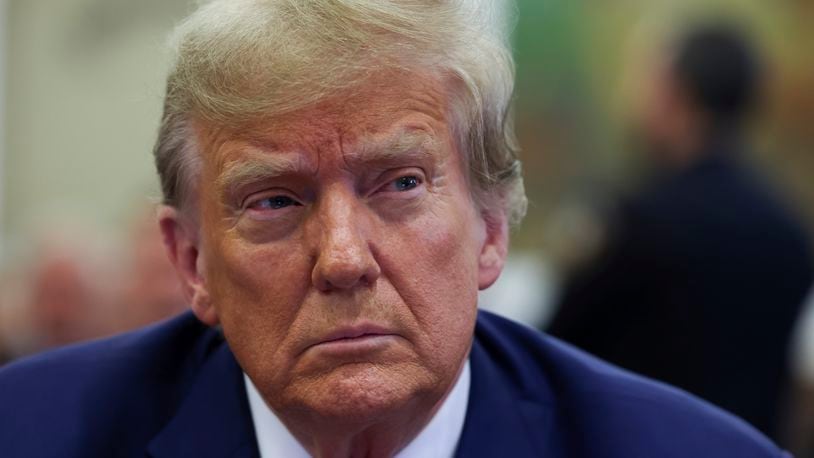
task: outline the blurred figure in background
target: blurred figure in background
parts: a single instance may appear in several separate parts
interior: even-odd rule
[[[69,229],[63,228],[65,233],[50,230],[37,238],[36,248],[12,270],[4,272],[0,294],[1,309],[0,324],[0,336],[6,349],[6,358],[16,357],[91,338],[98,336],[102,317],[99,313],[105,297],[100,286],[109,284],[112,278],[110,269],[99,263],[98,250],[91,239],[79,236]]]
[[[119,279],[118,288],[113,294],[110,302],[120,304],[112,310],[116,313],[110,320],[112,327],[109,334],[131,330],[185,311],[187,306],[176,274],[165,253],[163,243],[156,219],[154,207],[137,212],[138,217],[132,222],[128,240],[123,258],[127,261]]]
[[[4,274],[0,291],[0,364],[7,360],[59,346],[127,331],[174,315],[185,309],[186,305],[176,274],[165,254],[153,207],[136,205],[131,212],[135,216],[124,235],[115,239],[118,243],[102,243],[105,234],[97,228],[85,227],[80,230],[63,228],[40,237],[35,251],[19,262],[19,267]]]
[[[548,332],[623,367],[677,385],[745,418],[769,436],[777,437],[779,407],[788,379],[788,349],[791,330],[812,280],[812,262],[804,230],[769,186],[744,164],[744,126],[759,94],[762,72],[758,56],[738,29],[718,23],[689,30],[654,73],[638,124],[656,177],[641,193],[618,208],[608,242],[596,260],[570,277]]]
[[[98,298],[94,290],[94,279],[90,278],[82,263],[82,258],[67,248],[43,250],[32,272],[28,310],[31,314],[32,324],[36,332],[33,350],[39,351],[92,337],[91,322],[88,317],[93,316]]]

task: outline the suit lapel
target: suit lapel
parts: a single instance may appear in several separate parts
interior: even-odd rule
[[[199,375],[192,385],[188,395],[173,418],[149,445],[148,452],[155,458],[188,456],[200,458],[211,457],[254,458],[259,457],[255,435],[241,370],[227,344],[222,344],[201,368]]]
[[[512,377],[490,359],[489,354],[476,339],[470,354],[472,377],[469,402],[463,432],[455,455],[460,458],[501,456],[554,458],[564,456],[557,436],[551,434],[555,426],[554,410],[549,405],[524,399],[522,395],[511,382]],[[539,385],[546,383],[541,380]]]

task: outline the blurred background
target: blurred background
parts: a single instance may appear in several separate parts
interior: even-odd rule
[[[610,2],[559,0],[517,0],[514,45],[518,68],[515,112],[530,204],[527,221],[514,232],[511,259],[500,282],[482,296],[482,306],[551,332],[620,365],[678,385],[735,412],[804,458],[814,452],[814,314],[805,295],[811,282],[808,248],[814,229],[814,2],[803,0],[621,0]],[[195,6],[191,0],[0,0],[0,362],[58,345],[127,330],[179,312],[185,307],[172,271],[164,257],[152,212],[159,193],[150,153],[159,121],[168,58],[163,45],[169,30]],[[720,27],[737,35],[760,64],[754,107],[736,129],[727,129],[726,140],[688,147],[688,120],[704,118],[681,85],[670,79],[683,40],[699,27]],[[665,138],[675,138],[693,159],[667,160]],[[724,150],[737,164],[709,163],[698,158],[706,150]],[[696,69],[721,67],[702,60]],[[664,126],[682,126],[671,136]]]

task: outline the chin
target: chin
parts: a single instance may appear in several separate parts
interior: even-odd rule
[[[438,385],[426,370],[418,370],[412,365],[385,366],[368,363],[354,363],[341,366],[326,374],[299,384],[297,391],[298,405],[326,419],[361,424],[376,421],[392,415],[400,410],[409,408],[433,397],[433,388],[437,389]]]

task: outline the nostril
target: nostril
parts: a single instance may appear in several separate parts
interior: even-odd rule
[[[373,257],[368,255],[359,257],[331,258],[324,257],[317,260],[312,276],[312,281],[317,288],[324,291],[342,289],[351,289],[357,287],[368,287],[374,285],[380,274],[380,269]]]

